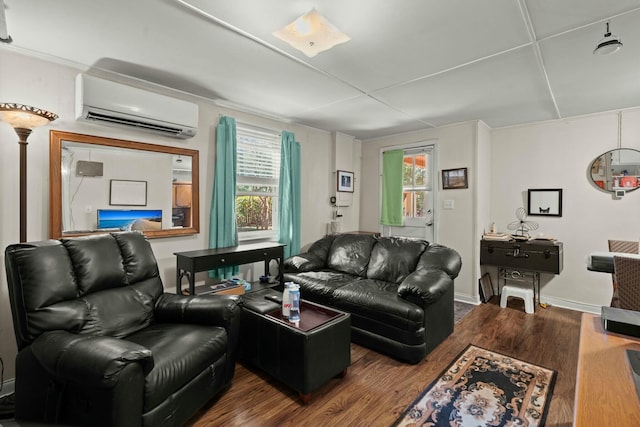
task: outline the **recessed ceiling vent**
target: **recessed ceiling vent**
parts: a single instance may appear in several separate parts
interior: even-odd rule
[[[198,121],[198,106],[194,103],[163,95],[107,80],[83,74],[79,74],[76,79],[76,119],[111,126],[126,127],[170,137],[184,139],[196,136]]]

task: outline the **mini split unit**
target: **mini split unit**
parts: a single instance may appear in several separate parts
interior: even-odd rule
[[[107,80],[83,74],[79,74],[76,79],[76,119],[105,125],[131,128],[171,137],[184,139],[196,136],[198,121],[198,108],[197,104]]]

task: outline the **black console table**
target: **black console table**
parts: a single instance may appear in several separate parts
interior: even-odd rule
[[[269,263],[272,259],[276,259],[278,263],[280,275],[280,284],[283,285],[283,277],[282,272],[284,257],[284,244],[273,242],[263,242],[259,243],[246,244],[230,247],[198,250],[174,253],[177,258],[176,281],[176,293],[180,295],[182,278],[187,276],[189,284],[189,295],[195,295],[195,273],[222,267],[234,266],[256,262],[264,261],[265,269],[265,275],[269,275]]]
[[[563,242],[545,240],[539,241],[517,241],[513,240],[507,241],[481,240],[480,261],[481,265],[498,267],[498,278],[503,279],[505,284],[509,280],[521,281],[531,279],[534,289],[535,300],[539,302],[540,288],[540,273],[560,274],[563,268]],[[500,288],[500,279],[497,286]]]

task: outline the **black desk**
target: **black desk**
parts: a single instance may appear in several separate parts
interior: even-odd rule
[[[506,285],[507,280],[520,281],[532,281],[534,292],[534,299],[539,303],[540,293],[540,273],[560,274],[563,268],[563,242],[553,241],[514,241],[481,240],[480,257],[480,264],[482,265],[498,267],[498,292],[500,288],[500,278]]]
[[[614,273],[614,265],[613,256],[622,256],[634,258],[640,258],[640,254],[636,254],[613,252],[592,252],[589,256],[587,260],[587,269],[591,271],[610,273]]]
[[[265,265],[265,275],[269,275],[269,262],[273,259],[278,260],[281,286],[283,283],[283,277],[282,273],[284,257],[284,244],[273,242],[263,242],[259,243],[247,244],[230,247],[198,250],[174,253],[177,258],[176,281],[176,293],[180,295],[182,278],[187,275],[189,283],[189,295],[195,295],[195,273],[222,267],[234,266],[256,262],[264,261]]]

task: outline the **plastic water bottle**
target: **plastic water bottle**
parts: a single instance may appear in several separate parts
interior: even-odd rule
[[[291,282],[286,282],[284,285],[284,290],[282,296],[282,314],[285,319],[288,319],[290,315],[291,302],[290,301],[290,289],[293,283]]]
[[[300,296],[299,285],[293,283],[289,289],[290,304],[291,304],[290,308],[289,319],[290,322],[298,322],[300,319]]]

